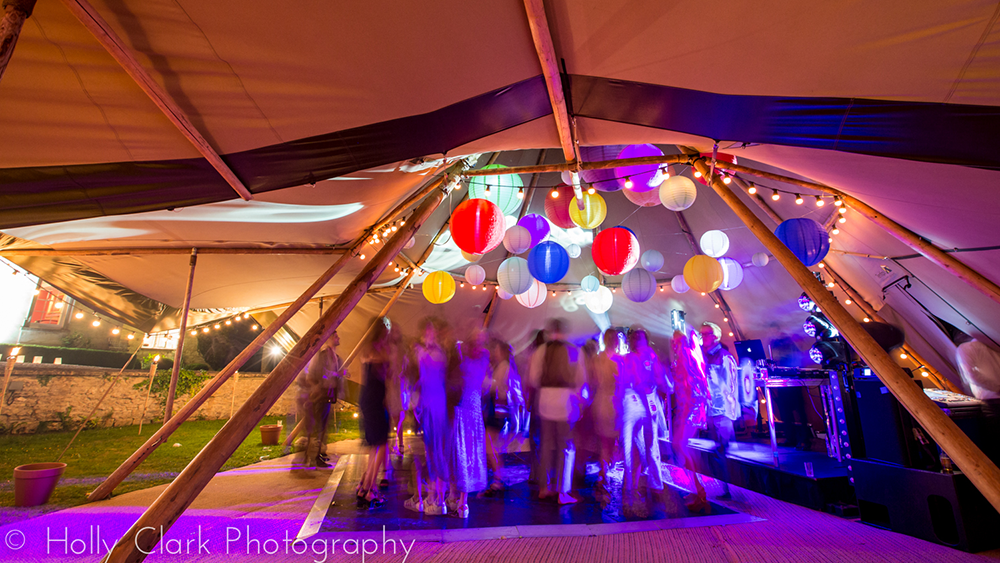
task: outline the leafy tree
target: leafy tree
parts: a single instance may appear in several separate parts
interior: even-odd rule
[[[208,333],[199,333],[197,337],[197,349],[206,362],[212,369],[217,371],[222,369],[243,350],[260,333],[251,329],[253,322],[249,320],[234,322],[230,325],[223,324],[219,330],[212,330]],[[262,353],[258,351],[244,366],[243,371],[251,371],[260,367]]]

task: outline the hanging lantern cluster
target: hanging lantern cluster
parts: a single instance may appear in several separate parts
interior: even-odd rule
[[[496,204],[504,215],[514,215],[518,213],[523,202],[519,195],[523,186],[523,182],[520,176],[516,174],[502,174],[501,170],[507,167],[497,164],[485,166],[484,169],[497,169],[498,175],[492,176],[474,176],[469,180],[469,199],[484,199]]]

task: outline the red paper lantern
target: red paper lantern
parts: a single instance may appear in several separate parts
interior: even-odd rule
[[[733,164],[737,164],[737,158],[735,155],[724,153],[717,153],[716,158],[716,163],[723,162]],[[702,153],[699,156],[706,158],[706,165],[711,168],[712,152]],[[707,186],[708,185],[703,176],[695,176],[695,180]]]
[[[564,229],[569,229],[576,226],[571,219],[569,212],[569,206],[574,196],[573,189],[568,186],[558,186],[553,191],[558,193],[558,197],[552,197],[551,192],[546,198],[544,206],[546,216],[552,224]]]
[[[620,275],[632,269],[638,262],[640,255],[639,244],[636,238],[629,230],[619,227],[615,227],[601,231],[594,239],[592,246],[592,256],[595,264],[600,271],[608,275]]]
[[[462,202],[453,212],[451,218],[451,227],[452,237],[455,243],[461,250],[473,254],[484,254],[496,248],[502,243],[505,230],[505,219],[500,209],[496,204],[484,199],[472,199]]]

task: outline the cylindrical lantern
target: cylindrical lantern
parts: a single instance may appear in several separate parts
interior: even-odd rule
[[[671,280],[671,287],[673,291],[679,294],[686,293],[690,289],[688,285],[685,280],[683,275],[675,275]]]
[[[577,258],[581,255],[582,251],[581,247],[577,244],[569,244],[566,248],[569,257],[573,259]]]
[[[474,286],[480,285],[485,281],[486,273],[483,267],[475,264],[474,265],[468,266],[465,271],[465,278],[466,282]]]
[[[598,169],[594,170],[581,170],[580,177],[583,181],[598,190],[607,192],[620,190],[622,185],[617,178],[615,169]],[[607,145],[609,146],[581,147],[581,159],[585,162],[596,162],[614,160],[625,146],[619,145]]]
[[[498,286],[497,288],[497,292],[499,297],[504,300],[508,300],[513,297],[513,295],[502,288]]]
[[[497,273],[498,285],[509,293],[516,295],[526,292],[534,281],[530,273],[526,259],[518,257],[512,257],[503,261],[498,268]]]
[[[467,261],[471,263],[476,263],[482,258],[482,254],[473,254],[463,251],[465,250],[460,250],[462,257]]]
[[[537,280],[533,280],[531,287],[526,291],[516,296],[517,301],[522,305],[528,308],[535,308],[541,305],[546,300],[547,289],[544,283],[542,283]]]
[[[735,155],[724,153],[716,153],[716,162],[724,162],[733,164],[737,164],[737,159]],[[706,152],[699,155],[705,158],[707,166],[711,167],[712,153]],[[703,177],[696,177],[697,181],[704,185],[708,185]]]
[[[823,260],[830,249],[829,236],[824,230],[821,224],[810,218],[794,218],[783,221],[775,230],[775,234],[799,259],[805,266],[812,266]]]
[[[650,249],[642,253],[640,260],[642,268],[650,272],[655,272],[660,270],[664,263],[664,257],[660,252]]]
[[[504,237],[503,244],[508,251],[513,254],[520,254],[528,250],[532,244],[532,238],[530,233],[526,228],[519,225],[514,225],[508,229]]]
[[[424,280],[422,284],[422,291],[427,301],[433,304],[440,304],[448,301],[455,295],[455,283],[453,278],[448,272],[442,271],[437,271],[429,274]]]
[[[697,189],[694,183],[689,179],[683,176],[672,176],[663,182],[659,189],[659,197],[662,204],[667,208],[673,211],[682,211],[688,209],[695,201],[697,194]]]
[[[631,270],[639,261],[639,244],[634,235],[626,229],[619,227],[602,230],[595,238],[592,245],[592,256],[595,264],[600,271],[608,275],[619,275]]]
[[[626,188],[621,191],[631,203],[641,207],[653,207],[661,204],[658,190],[654,189],[644,192],[638,192]]]
[[[451,227],[452,239],[460,249],[472,254],[484,254],[498,247],[502,242],[504,234],[504,217],[499,208],[493,203],[483,199],[469,199],[457,206],[451,215]]]
[[[531,250],[527,259],[530,273],[537,280],[546,284],[559,282],[569,270],[569,257],[567,251],[558,243],[551,241],[544,241]]]
[[[586,292],[590,293],[598,290],[600,286],[600,282],[595,276],[591,275],[586,275],[581,281],[581,289]]]
[[[551,193],[546,197],[544,207],[546,216],[551,223],[556,226],[565,229],[569,229],[575,226],[569,214],[569,206],[574,196],[573,189],[568,186],[559,186],[554,188],[554,192],[558,193],[558,197],[552,197]]]
[[[411,237],[404,246],[404,249],[408,249],[412,248],[415,244],[415,237]]]
[[[622,289],[628,299],[634,302],[644,302],[649,300],[654,294],[656,290],[656,281],[653,275],[648,271],[642,268],[634,268],[624,275],[622,281]]]
[[[722,256],[728,251],[730,243],[728,236],[723,231],[717,230],[711,230],[705,232],[700,239],[699,244],[702,251],[707,255],[714,258],[718,258]]]
[[[723,272],[722,267],[716,259],[703,255],[697,255],[688,260],[683,270],[684,279],[691,289],[700,292],[707,293],[716,290],[721,284],[723,280]]]
[[[584,209],[580,209],[575,197],[569,206],[569,211],[572,221],[581,228],[589,230],[598,227],[605,219],[607,212],[606,201],[598,194],[590,194],[584,191],[583,196]]]
[[[744,274],[742,265],[735,259],[727,257],[718,258],[718,260],[723,269],[723,281],[719,289],[727,291],[731,290],[738,286],[743,280]]]
[[[624,187],[638,193],[653,190],[658,187],[655,180],[663,178],[657,173],[660,165],[654,164],[621,167],[615,168],[615,173]],[[658,148],[650,144],[638,144],[625,147],[618,155],[618,159],[625,159],[646,157],[663,156],[663,152]],[[632,186],[630,189],[627,181],[631,180]]]
[[[769,262],[769,254],[762,252],[757,252],[752,255],[752,262],[754,266],[759,267],[765,267]]]
[[[522,178],[516,174],[499,174],[494,176],[474,176],[469,181],[469,199],[484,199],[495,203],[505,215],[517,215],[524,201],[516,197],[523,186]],[[491,164],[483,169],[495,169],[499,172],[506,167],[498,164]]]
[[[601,286],[594,292],[584,294],[584,303],[588,310],[595,314],[603,314],[609,310],[613,303],[613,294],[609,288]]]
[[[531,248],[543,241],[550,231],[550,225],[546,218],[538,214],[531,213],[526,215],[519,220],[518,225],[527,229],[531,237]]]

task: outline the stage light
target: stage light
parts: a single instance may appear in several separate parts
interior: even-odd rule
[[[798,305],[803,311],[810,312],[814,311],[816,308],[816,304],[809,298],[807,294],[803,292],[800,296],[798,300]]]

